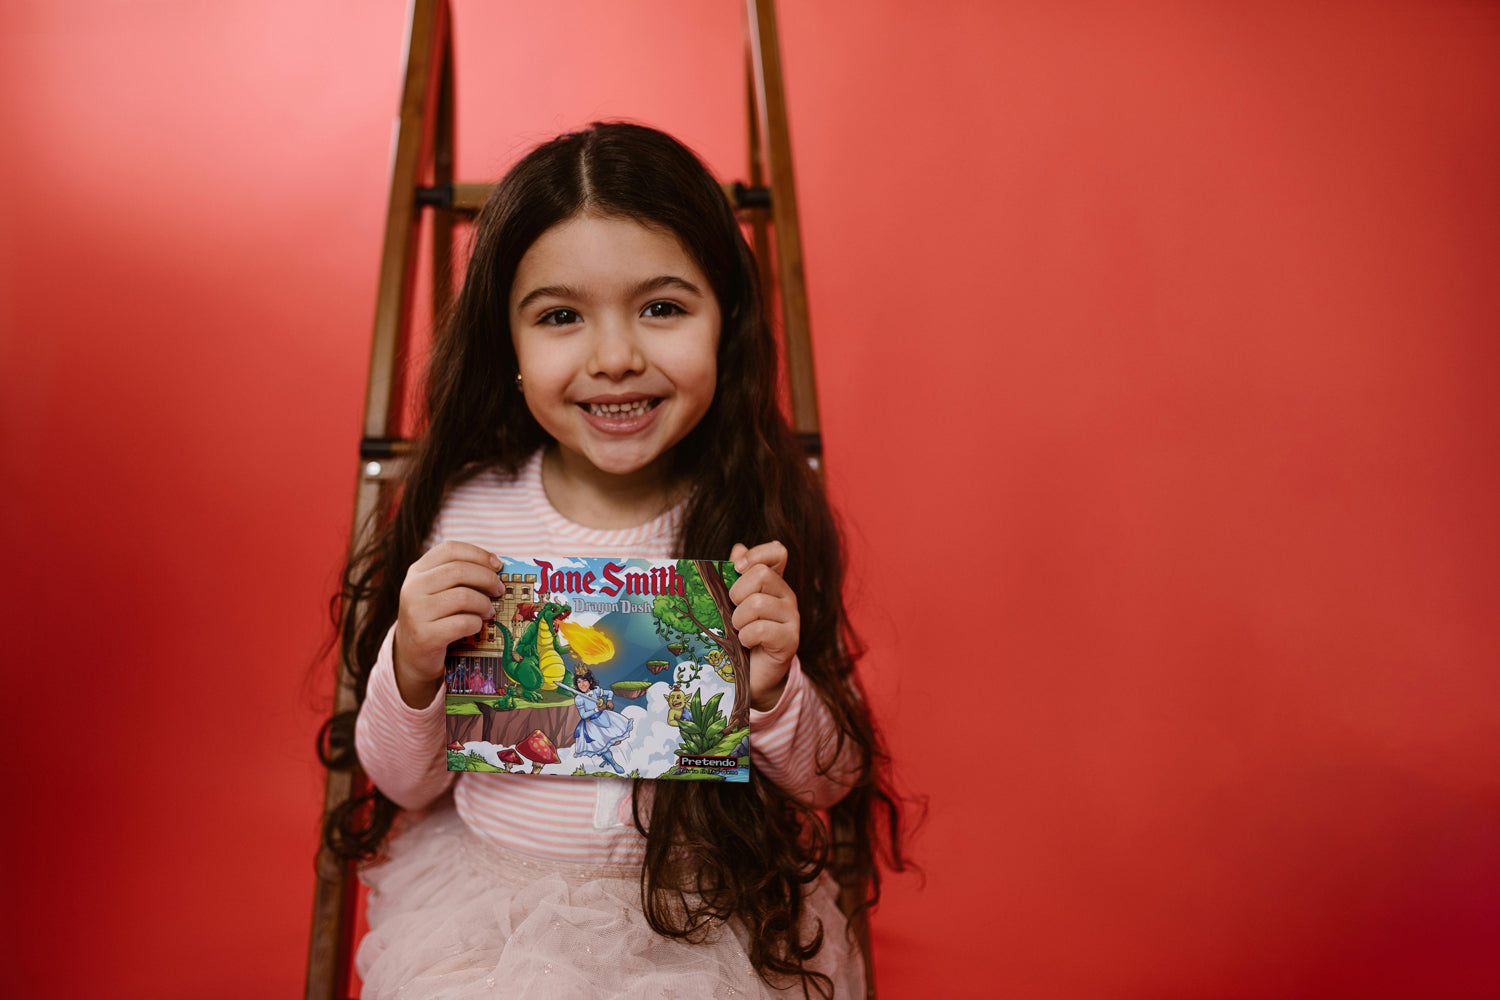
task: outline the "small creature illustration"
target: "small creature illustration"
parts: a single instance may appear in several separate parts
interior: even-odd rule
[[[499,711],[509,711],[515,709],[515,698],[521,694],[521,687],[516,684],[507,684],[501,697],[489,703],[492,708]]]
[[[709,651],[703,658],[712,665],[721,678],[730,683],[734,683],[735,678],[733,661],[721,650],[716,649]]]
[[[689,700],[689,695],[678,686],[674,685],[666,695],[669,708],[667,721],[669,726],[680,728],[682,717]]]

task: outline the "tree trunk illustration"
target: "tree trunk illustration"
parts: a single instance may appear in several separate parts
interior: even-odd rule
[[[728,723],[729,730],[749,725],[750,695],[750,667],[748,655],[731,623],[735,608],[717,563],[704,560],[691,560],[719,612],[724,628],[724,636],[719,636],[705,630],[706,636],[716,642],[729,658],[733,666],[735,690],[734,709]]]

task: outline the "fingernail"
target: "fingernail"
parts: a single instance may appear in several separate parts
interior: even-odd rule
[[[503,565],[501,560],[495,555],[491,554],[490,557],[490,565],[498,571]]]

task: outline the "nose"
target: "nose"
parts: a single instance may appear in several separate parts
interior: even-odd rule
[[[634,323],[627,318],[611,317],[596,325],[589,366],[590,374],[616,380],[645,371],[645,359]]]

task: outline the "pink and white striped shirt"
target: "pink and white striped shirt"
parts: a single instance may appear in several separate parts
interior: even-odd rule
[[[631,823],[631,782],[619,779],[543,775],[511,776],[479,772],[451,773],[446,770],[446,724],[443,688],[426,708],[414,709],[404,703],[396,687],[388,633],[373,670],[356,726],[356,744],[361,762],[374,784],[388,797],[406,809],[425,809],[453,785],[457,813],[474,832],[506,848],[551,860],[583,864],[616,863],[639,865],[644,859],[644,840]],[[551,505],[542,487],[540,450],[512,480],[501,470],[487,470],[450,491],[428,539],[431,546],[450,539],[476,544],[494,553],[672,557],[680,525],[680,506],[637,528],[609,530],[587,528],[566,519]],[[794,659],[782,697],[770,711],[750,713],[752,767],[812,808],[825,808],[841,799],[848,788],[835,779],[849,774],[845,760],[825,774],[817,773],[817,759],[827,760],[837,735],[831,717]]]

